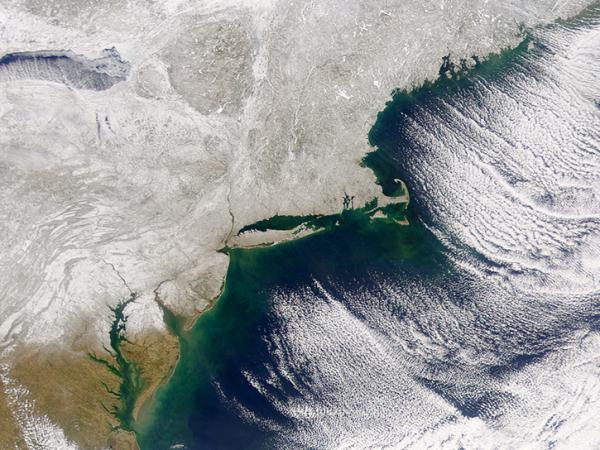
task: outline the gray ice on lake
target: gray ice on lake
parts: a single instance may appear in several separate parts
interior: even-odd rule
[[[129,63],[123,60],[117,50],[114,48],[102,50],[101,58],[89,59],[84,56],[76,54],[70,50],[48,51],[36,51],[9,53],[0,58],[0,81],[31,80],[45,80],[60,83],[76,89],[84,89],[100,91],[108,89],[117,83],[125,80],[129,73],[130,67]]]

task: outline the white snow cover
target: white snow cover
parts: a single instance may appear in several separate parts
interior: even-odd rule
[[[585,3],[521,2],[267,2],[103,2],[98,4],[18,0],[2,3],[0,35],[5,52],[65,50],[94,60],[113,45],[132,69],[128,79],[103,92],[80,90],[49,81],[26,79],[0,82],[1,210],[2,226],[0,329],[4,346],[17,339],[40,343],[68,339],[72,323],[93,320],[98,341],[106,340],[110,317],[107,307],[129,295],[122,280],[143,296],[144,307],[156,311],[130,327],[132,332],[162,325],[151,295],[162,281],[166,304],[186,314],[198,313],[219,291],[228,260],[216,251],[232,232],[253,221],[279,214],[329,213],[339,210],[344,191],[356,195],[358,203],[380,195],[372,174],[357,163],[368,148],[365,135],[392,89],[434,77],[442,57],[450,52],[457,57],[488,53],[517,42],[518,23],[535,24],[577,11]],[[203,47],[205,27],[226,52]],[[240,73],[230,82],[226,75],[233,65]],[[231,110],[226,108],[239,97],[244,100]],[[245,76],[245,91],[234,91]]]

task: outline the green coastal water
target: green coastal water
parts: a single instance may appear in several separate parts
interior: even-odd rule
[[[230,264],[223,293],[212,308],[200,316],[192,329],[186,332],[180,330],[181,355],[179,363],[169,382],[158,391],[150,407],[145,409],[136,429],[141,449],[166,449],[178,444],[185,444],[185,448],[267,448],[270,437],[269,433],[246,424],[224,405],[214,385],[215,380],[231,381],[240,369],[252,366],[256,360],[267,358],[259,338],[265,327],[269,327],[268,316],[270,309],[269,291],[273,288],[292,288],[313,276],[328,275],[350,276],[368,260],[371,267],[382,267],[397,263],[407,263],[422,270],[439,270],[443,265],[439,244],[421,225],[400,226],[391,219],[372,219],[362,210],[344,210],[338,217],[337,223],[314,235],[268,247],[229,250]],[[259,411],[265,411],[265,406],[242,389],[237,394],[243,397]],[[271,411],[267,411],[273,420],[284,420]]]
[[[415,210],[407,212],[405,204],[393,204],[379,210],[386,214],[386,218],[374,218],[379,206],[375,202],[353,210],[350,196],[340,200],[342,213],[330,216],[279,216],[247,226],[241,231],[290,230],[302,225],[317,232],[307,237],[273,246],[248,249],[225,249],[231,258],[223,293],[212,308],[202,314],[190,331],[184,331],[173,317],[169,319],[180,340],[181,352],[180,360],[169,382],[159,389],[152,401],[144,407],[135,429],[142,450],[177,448],[228,449],[272,448],[272,431],[241,418],[241,414],[228,404],[226,398],[235,397],[259,415],[284,429],[291,424],[240,378],[240,373],[246,370],[259,373],[272,357],[261,340],[272,326],[271,319],[272,299],[270,294],[274,289],[291,291],[315,278],[337,277],[350,283],[367,268],[390,273],[413,273],[424,279],[433,279],[449,270],[442,246],[421,223]],[[464,63],[454,65],[447,59],[442,62],[439,79],[411,91],[396,91],[369,134],[369,141],[376,149],[364,158],[363,163],[373,170],[385,194],[391,198],[404,194],[401,173],[393,156],[398,144],[398,117],[410,113],[412,107],[427,102],[429,98],[441,95],[451,95],[477,77],[491,77],[521,54],[528,50],[529,40],[525,39],[516,49],[491,56],[484,63],[474,59],[474,66]],[[398,221],[408,217],[409,225],[399,225]],[[296,395],[293,387],[288,387],[290,397]],[[229,395],[225,395],[221,390],[225,385]]]
[[[532,41],[531,37],[527,35],[516,48],[506,50],[498,54],[490,54],[483,62],[478,58],[454,64],[447,56],[440,67],[437,80],[431,82],[427,81],[415,89],[395,90],[392,94],[392,98],[378,115],[375,123],[368,135],[369,143],[376,149],[363,157],[363,164],[372,170],[376,176],[378,184],[382,186],[383,193],[388,196],[402,195],[402,184],[396,180],[402,179],[402,173],[399,169],[393,155],[401,144],[402,140],[398,132],[401,123],[413,108],[427,104],[430,99],[452,95],[461,89],[468,87],[477,79],[486,80],[495,77],[518,58],[526,53]]]
[[[389,275],[390,280],[398,273],[424,284],[439,282],[445,293],[459,292],[452,300],[457,305],[470,300],[462,284],[464,274],[456,272],[446,258],[444,248],[421,222],[422,216],[419,206],[391,205],[385,211],[387,218],[376,218],[377,204],[370,204],[353,210],[348,197],[340,200],[341,214],[329,216],[277,216],[245,227],[242,231],[291,230],[301,226],[318,231],[310,236],[276,245],[249,249],[225,249],[231,258],[223,293],[213,307],[201,316],[190,330],[184,331],[176,318],[166,312],[168,323],[179,336],[181,347],[180,360],[169,382],[159,389],[154,399],[145,406],[135,429],[142,450],[178,448],[197,449],[253,449],[274,448],[274,434],[294,428],[295,424],[248,384],[242,375],[245,371],[266,378],[264,367],[278,366],[264,339],[277,324],[273,322],[274,292],[295,292],[316,280],[335,279],[338,284],[352,286],[359,278],[364,284],[366,272],[373,271]],[[369,133],[369,142],[376,149],[364,158],[363,163],[373,170],[385,194],[394,198],[404,193],[401,181],[411,180],[400,164],[406,138],[399,129],[414,108],[426,108],[432,99],[460,94],[461,90],[471,88],[474,82],[487,81],[506,75],[509,69],[522,63],[522,57],[539,49],[533,37],[526,37],[516,48],[489,57],[483,62],[476,59],[454,65],[447,58],[442,62],[438,79],[411,91],[401,90],[395,92]],[[446,395],[446,385],[429,385],[431,390],[470,417],[478,416],[479,403],[461,404],[460,399]],[[271,426],[259,426],[250,414],[235,407],[239,402]],[[290,398],[303,398],[295,387],[284,383],[281,389]],[[419,192],[411,191],[411,198],[419,204]],[[399,225],[398,220],[407,217],[409,225]],[[284,404],[287,398],[281,398],[269,392]],[[300,372],[298,379],[307,381]]]

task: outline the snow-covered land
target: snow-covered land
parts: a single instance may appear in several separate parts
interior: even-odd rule
[[[156,296],[170,309],[189,318],[199,314],[219,293],[227,267],[227,256],[217,252],[242,226],[279,214],[330,214],[340,210],[344,193],[354,194],[356,205],[383,195],[372,173],[359,162],[369,148],[366,134],[394,88],[406,88],[436,77],[444,55],[457,59],[482,56],[519,43],[522,29],[577,13],[587,1],[468,0],[428,1],[380,0],[143,1],[7,0],[0,4],[0,56],[0,79],[0,346],[9,364],[19,345],[100,351],[109,346],[110,308],[136,291],[140,296],[127,309],[127,332],[132,339],[151,330],[166,331]],[[2,389],[16,389],[7,369]],[[24,407],[18,407],[14,417],[19,422]]]

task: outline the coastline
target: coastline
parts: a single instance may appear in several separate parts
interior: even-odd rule
[[[299,242],[306,238],[330,231],[355,214],[364,215],[372,220],[403,225],[409,225],[405,214],[409,203],[408,192],[402,182],[403,190],[396,197],[392,197],[381,207],[376,199],[361,208],[343,208],[339,214],[324,216],[311,216],[309,220],[293,228],[274,231],[267,227],[264,232],[252,231],[253,224],[247,227],[248,231],[232,236],[225,247],[219,251],[226,254],[231,258],[230,252],[234,250],[249,251],[291,242]],[[200,319],[214,308],[226,290],[228,277],[225,276],[220,293],[210,301],[206,308],[192,318],[178,317],[157,299],[164,315],[164,320],[169,334],[176,338],[179,346]],[[145,387],[137,398],[132,412],[133,430],[137,435],[135,424],[144,422],[144,417],[157,393],[164,385],[168,384],[176,369],[181,357],[181,351],[178,351],[176,360],[162,378],[154,382],[151,386]],[[273,218],[260,222],[268,225]]]
[[[220,402],[219,385],[221,377],[228,381],[236,372],[239,363],[243,368],[264,356],[260,330],[268,326],[271,308],[270,292],[278,286],[294,286],[310,277],[313,270],[320,274],[353,272],[366,261],[375,269],[386,270],[391,262],[413,270],[442,273],[443,259],[440,246],[430,233],[409,213],[410,226],[400,226],[392,219],[372,219],[360,211],[348,210],[339,224],[323,232],[315,233],[299,240],[286,241],[276,245],[248,249],[236,248],[230,250],[231,261],[224,292],[211,309],[202,314],[192,329],[181,335],[181,358],[168,383],[162,386],[155,396],[153,404],[141,417],[136,430],[141,448],[167,448],[172,445],[193,446],[200,442],[225,439],[229,448],[239,448],[244,441],[244,448],[260,448],[266,437],[262,431],[252,429]],[[230,433],[219,433],[219,426],[231,426]]]
[[[478,78],[493,77],[501,70],[509,66],[514,59],[534,48],[531,34],[525,33],[523,38],[515,47],[506,49],[496,54],[490,54],[484,59],[476,58],[454,62],[449,57],[445,59],[439,71],[438,78],[432,82],[428,81],[413,89],[397,90],[392,93],[392,98],[378,115],[376,120],[368,135],[368,141],[374,150],[367,152],[362,160],[362,164],[372,170],[376,177],[377,182],[382,188],[384,198],[390,199],[386,206],[404,203],[403,218],[394,218],[392,214],[381,213],[382,207],[369,208],[369,204],[358,208],[346,208],[346,197],[344,201],[344,208],[340,214],[328,216],[276,216],[243,227],[237,235],[231,236],[222,252],[230,255],[230,251],[249,251],[262,249],[288,243],[297,243],[307,238],[334,230],[343,222],[344,214],[365,213],[368,217],[368,221],[390,221],[406,226],[411,222],[406,216],[406,209],[409,203],[408,189],[394,172],[393,158],[389,151],[393,144],[385,141],[385,130],[394,125],[394,117],[407,111],[430,96],[451,93]],[[182,332],[189,333],[203,316],[212,311],[227,292],[232,260],[220,293]],[[153,395],[172,380],[177,368],[175,367]]]
[[[5,310],[10,312],[13,307],[14,317],[20,317],[21,311],[36,311],[24,316],[25,320],[6,321],[13,336],[41,336],[42,340],[33,339],[34,345],[16,346],[10,357],[0,360],[2,365],[6,362],[7,374],[14,377],[14,385],[30,392],[25,397],[34,404],[35,411],[27,419],[16,422],[18,409],[5,408],[7,417],[15,419],[14,428],[19,433],[19,439],[28,427],[38,420],[49,418],[58,434],[64,432],[70,442],[83,448],[105,448],[107,439],[114,448],[139,448],[135,429],[137,424],[143,421],[146,408],[151,411],[159,400],[157,394],[176,380],[177,367],[185,364],[184,349],[189,344],[186,340],[193,340],[195,326],[206,317],[220,314],[222,303],[226,303],[236,279],[229,279],[230,267],[240,264],[231,260],[236,257],[247,263],[255,255],[278,254],[280,248],[294,248],[301,254],[302,248],[309,248],[314,241],[326,242],[343,233],[340,229],[346,226],[336,219],[337,213],[325,219],[323,215],[293,216],[297,212],[305,215],[316,198],[311,191],[302,197],[306,199],[306,203],[298,204],[293,201],[275,211],[284,211],[288,216],[276,216],[266,219],[256,219],[259,217],[269,217],[270,213],[264,214],[265,209],[255,208],[252,202],[247,202],[247,210],[239,207],[244,202],[234,195],[231,198],[239,200],[237,204],[232,204],[229,193],[226,196],[231,217],[231,232],[223,243],[211,241],[209,250],[194,259],[192,266],[200,264],[198,261],[219,259],[218,269],[213,271],[211,266],[206,270],[206,276],[194,274],[184,281],[191,279],[189,296],[182,295],[186,300],[191,299],[185,306],[192,305],[186,309],[185,317],[183,310],[176,310],[176,302],[172,303],[174,310],[183,315],[177,316],[170,309],[162,308],[163,316],[152,303],[151,291],[163,277],[163,271],[168,272],[166,276],[177,276],[183,272],[172,263],[171,254],[156,252],[146,258],[149,261],[155,261],[143,269],[131,269],[130,262],[135,259],[124,258],[107,264],[116,273],[110,271],[110,268],[96,267],[96,258],[83,263],[80,270],[75,267],[75,263],[52,259],[52,264],[33,265],[33,260],[23,259],[23,267],[38,267],[39,270],[31,271],[31,287],[39,274],[56,274],[47,284],[44,279],[44,286],[49,288],[43,292],[44,295],[34,295],[27,290],[27,283],[21,283],[19,274],[28,275],[27,270],[6,270],[7,287],[15,287],[15,299],[21,299],[21,302],[15,300],[14,306],[7,295],[7,302],[11,306]],[[379,90],[379,94],[374,102],[373,91],[364,90],[364,86],[357,87],[356,91],[364,94],[364,102],[348,103],[348,105],[371,105],[367,108],[348,107],[355,111],[369,109],[369,118],[358,132],[355,125],[359,121],[344,123],[346,112],[343,108],[351,96],[345,94],[339,98],[340,103],[332,103],[332,108],[342,107],[338,122],[328,123],[324,120],[325,128],[329,127],[337,133],[340,121],[350,129],[353,128],[352,132],[347,133],[353,139],[356,146],[351,147],[352,152],[342,153],[349,148],[345,140],[332,139],[330,149],[335,157],[331,159],[335,170],[338,170],[343,183],[353,178],[352,186],[357,186],[358,190],[364,183],[373,187],[373,172],[384,193],[380,195],[378,188],[365,191],[369,193],[365,198],[357,192],[357,197],[369,199],[372,191],[377,190],[378,202],[386,202],[389,196],[399,194],[398,185],[403,182],[399,179],[404,178],[401,174],[410,173],[408,166],[400,168],[403,172],[386,171],[397,162],[393,139],[386,143],[386,132],[376,130],[377,124],[382,124],[383,128],[394,127],[394,117],[398,112],[403,112],[424,100],[428,103],[427,96],[434,96],[462,83],[468,83],[471,78],[494,76],[496,71],[502,71],[507,60],[502,60],[502,54],[513,52],[523,46],[525,52],[532,50],[537,53],[539,49],[531,42],[526,42],[529,32],[524,32],[524,41],[512,41],[511,48],[497,55],[491,53],[483,59],[452,60],[445,59],[437,77],[435,75],[437,57],[428,67],[432,68],[430,81],[414,85],[407,82],[399,84],[406,88],[393,91],[391,100],[385,103],[385,108],[378,113],[373,109],[385,102],[389,85]],[[131,306],[124,309],[124,316],[130,316],[129,329],[122,334],[121,351],[114,352],[107,342],[112,321],[112,314],[107,314],[106,303],[115,306],[120,299],[126,300],[128,295],[124,289],[128,288],[126,280],[139,287],[146,299],[151,299],[140,307]],[[375,224],[394,222],[407,227],[415,224],[414,217],[424,217],[418,207],[421,200],[417,192],[414,199],[408,199],[408,189],[405,193],[410,210],[406,214],[399,214],[397,218],[389,217],[382,211],[374,211],[367,219]],[[60,282],[68,286],[68,277],[64,281],[60,267],[73,271],[74,280],[71,290],[65,290],[64,299],[52,297],[49,311],[55,313],[55,317],[44,311],[38,314],[45,315],[45,320],[37,319],[37,307],[44,304],[43,298],[51,292],[50,288]],[[176,229],[185,229],[189,235],[204,236],[206,234],[201,225],[212,220],[199,213],[198,216],[185,215],[191,219],[178,223],[173,219]],[[98,139],[107,139],[111,134],[104,134],[110,127],[108,115],[111,115],[112,124],[118,123],[122,116],[114,115],[113,107],[106,106],[106,127],[100,119],[98,124]],[[333,196],[342,197],[339,187],[343,184],[332,183],[336,189],[327,188],[330,185],[323,182],[324,198],[330,197],[327,212],[337,210],[337,200]],[[52,181],[38,190],[45,195],[46,192],[61,194],[62,184],[53,184],[56,181],[67,179],[62,176],[54,176],[57,172],[48,172],[53,175],[47,179]],[[92,246],[86,239],[77,240],[77,247],[94,249],[94,253],[117,254],[126,244],[117,247],[103,247],[103,251]],[[77,229],[75,219],[81,217],[80,210],[72,211],[72,214],[56,216],[57,220],[64,220],[64,228],[69,232]],[[39,221],[43,211],[30,214],[15,210],[14,218],[31,217],[21,223],[31,224],[32,228],[44,223]],[[575,16],[555,20],[554,25],[569,27],[576,26],[578,20],[584,20],[589,8]],[[62,243],[72,244],[67,240],[56,239],[48,235],[39,235],[31,242],[57,242],[53,255],[68,248],[62,246]],[[20,177],[29,188],[38,189],[37,178],[41,182],[46,179],[35,174],[29,179],[29,172]],[[299,150],[306,143],[306,148],[321,148],[311,142],[311,133],[299,135],[297,142]],[[319,116],[314,110],[298,108],[296,112],[301,117],[304,115],[321,120],[321,117],[330,117],[327,113]],[[317,166],[316,173],[323,176],[319,181],[338,178],[334,170],[328,172]],[[121,428],[117,416],[120,411],[129,411],[129,423],[123,423],[130,431]],[[34,246],[27,249],[27,254],[37,258],[46,254],[46,249]],[[204,197],[201,198],[196,190],[186,191],[192,200],[190,204],[202,203]],[[188,234],[179,235],[174,240],[186,249],[187,242],[196,242],[193,237],[186,241]],[[215,195],[207,204],[216,205],[216,210],[225,204],[222,196]],[[122,353],[127,363],[131,364],[131,371],[120,367],[116,353]],[[162,151],[165,146],[183,151],[179,141],[164,146],[164,141],[159,141],[157,147]],[[100,365],[89,358],[90,351],[106,359],[107,364]],[[351,154],[348,165],[335,163],[340,154]],[[214,140],[207,141],[210,144],[220,145],[218,137],[220,133],[211,127],[207,132],[214,133],[216,136]],[[138,215],[145,210],[131,210],[131,216],[123,214],[126,222],[129,218],[145,217]],[[367,64],[377,68],[380,60],[367,55]],[[15,111],[27,111],[31,109],[27,104],[15,103]],[[147,242],[160,242],[161,235],[157,233],[157,240],[146,242],[145,246],[140,244],[138,248],[153,249],[153,244],[147,244]],[[66,196],[64,199],[66,205],[72,205],[72,198],[82,198],[79,194]],[[257,130],[267,131],[268,120],[256,124]],[[280,200],[287,201],[285,191],[281,197],[273,197],[271,205],[280,203]],[[135,276],[137,274],[153,274],[149,283]],[[364,137],[372,124],[368,133],[368,144],[372,146],[364,149],[364,158],[362,155]],[[16,233],[8,242],[22,243],[22,235]],[[148,206],[149,214],[160,210],[161,203]],[[34,205],[39,203],[26,197],[19,202],[25,205]],[[316,144],[328,146],[328,137],[315,139]],[[300,122],[303,131],[311,129],[312,121]],[[353,205],[349,209],[345,205],[340,216],[348,209],[347,216],[353,216],[355,209]],[[157,222],[152,222],[152,219],[144,223],[149,229],[155,231]],[[165,153],[165,160],[175,161],[177,153]],[[303,165],[293,166],[295,170],[287,169],[284,173],[299,173]],[[195,287],[209,283],[211,287],[198,293]],[[138,389],[131,392],[126,384],[131,380]],[[244,226],[239,231],[235,227],[238,221],[241,225],[257,220],[257,222]],[[39,140],[39,131],[31,133],[32,142]],[[124,84],[115,88],[119,90],[117,97],[129,86]],[[102,105],[109,105],[114,98],[110,97],[106,103],[93,103],[100,108]],[[264,109],[257,109],[255,117],[264,117]],[[103,205],[112,206],[115,203],[109,196]],[[73,238],[90,235],[84,231],[77,232]],[[303,176],[294,182],[302,187],[305,183]],[[198,181],[198,185],[209,185],[209,183],[199,182],[196,171],[192,179]],[[92,43],[83,40],[82,43],[88,50],[92,48]],[[178,199],[183,191],[174,191],[172,199]],[[89,312],[83,313],[76,308],[89,306]],[[121,191],[122,184],[114,184],[114,192]],[[270,155],[275,146],[265,148],[265,154]],[[89,105],[92,103],[73,101],[73,105]],[[249,267],[257,272],[265,270],[261,266]],[[358,66],[356,61],[351,61],[344,67]],[[101,447],[90,447],[92,441],[101,443]],[[87,122],[81,122],[77,129],[84,130]],[[158,183],[156,189],[150,191],[160,193],[163,190]],[[24,92],[15,91],[15,98],[20,98]],[[118,162],[119,167],[124,167],[128,159]],[[287,117],[276,108],[273,110],[283,118]],[[409,68],[414,61],[408,60],[403,62]],[[489,59],[500,57],[497,63],[490,63]],[[108,140],[104,150],[114,147]],[[15,37],[14,45],[20,48],[20,41]],[[135,197],[136,190],[131,188],[130,197]],[[154,311],[150,313],[145,309],[150,304]],[[44,200],[40,200],[39,205],[51,205]],[[115,126],[116,137],[123,136]],[[361,172],[354,180],[355,173],[353,171],[356,165],[357,172]],[[256,215],[248,216],[247,210],[256,212]],[[156,291],[155,301],[162,307]],[[238,141],[234,139],[231,147],[237,147]],[[121,286],[117,275],[125,283],[125,287]],[[150,179],[139,172],[140,179]],[[372,239],[380,239],[377,234],[370,235]],[[126,172],[120,179],[129,180]],[[133,251],[133,245],[127,242],[128,249]],[[412,50],[411,55],[424,56]],[[389,80],[398,80],[394,75],[387,78]],[[82,228],[81,230],[94,230],[93,224],[90,228]],[[152,314],[153,321],[144,321]],[[36,127],[43,133],[44,125]],[[114,241],[108,234],[106,242]],[[140,134],[140,141],[144,142],[144,135]],[[126,391],[121,398],[121,391],[124,387]],[[135,67],[138,59],[131,60]],[[295,47],[282,47],[286,49],[294,50]],[[3,393],[7,393],[5,386],[2,386]],[[52,36],[54,31],[48,32],[47,36]],[[188,252],[196,256],[196,250]],[[459,46],[448,46],[447,48],[459,48]],[[68,251],[63,254],[70,259]],[[168,185],[170,176],[165,176]],[[194,145],[195,149],[200,149],[200,145]],[[330,111],[328,108],[316,111]],[[146,154],[140,161],[146,161]],[[353,78],[338,77],[342,80]],[[192,130],[197,124],[191,123]],[[50,206],[44,211],[51,212]],[[163,81],[169,85],[167,77]],[[112,217],[122,217],[113,213]],[[169,291],[165,290],[165,300]],[[194,303],[198,297],[202,301]],[[139,325],[145,324],[146,328],[141,328]],[[122,320],[123,327],[127,317]],[[407,31],[408,40],[412,39]],[[78,40],[69,38],[69,42]],[[7,198],[13,198],[12,192]],[[227,226],[227,220],[221,220]],[[173,26],[173,31],[180,31]],[[273,136],[280,136],[274,131]],[[362,169],[357,169],[360,162]],[[264,76],[268,82],[271,78]],[[252,151],[249,151],[249,156],[252,157]],[[146,254],[141,251],[137,255]],[[28,276],[24,277],[23,280],[28,280]],[[135,75],[145,75],[141,72]],[[294,87],[293,80],[289,82]],[[454,186],[460,188],[457,182]],[[43,327],[35,324],[45,324]],[[207,173],[214,171],[207,169]],[[379,80],[376,88],[379,89]],[[69,301],[69,304],[60,301]],[[162,56],[156,60],[161,61]],[[60,210],[55,208],[57,214]],[[210,164],[205,165],[210,169]],[[175,287],[175,292],[180,286]],[[91,111],[93,108],[85,108]],[[153,116],[152,111],[148,115]],[[73,191],[73,193],[85,191]]]
[[[409,226],[411,222],[408,218],[408,207],[410,203],[409,190],[402,180],[398,179],[393,170],[393,161],[386,149],[381,130],[393,126],[389,123],[398,114],[414,105],[427,96],[456,89],[469,81],[467,76],[488,76],[494,73],[498,66],[502,67],[512,56],[528,50],[529,40],[527,35],[516,47],[504,50],[497,54],[488,55],[483,61],[475,58],[472,62],[463,60],[455,64],[449,58],[445,59],[439,71],[438,78],[432,82],[428,81],[415,88],[395,91],[383,110],[377,114],[376,120],[368,135],[368,142],[374,150],[366,152],[360,164],[372,170],[382,190],[383,205],[378,205],[379,199],[374,199],[375,204],[369,203],[359,208],[351,208],[347,194],[344,199],[344,207],[340,213],[328,216],[290,216],[283,218],[276,216],[243,227],[238,234],[230,236],[221,252],[228,254],[230,258],[229,268],[223,282],[221,291],[209,304],[205,309],[192,319],[186,319],[184,325],[175,333],[181,343],[203,317],[212,311],[226,293],[231,267],[231,251],[251,251],[291,243],[297,244],[307,238],[334,230],[343,222],[344,215],[364,214],[369,222],[385,222],[404,227]],[[178,360],[168,375],[150,392],[144,398],[138,408],[137,425],[150,421],[151,417],[144,417],[144,413],[150,414],[151,405],[156,399],[157,393],[171,382],[181,361],[181,351]],[[140,435],[145,431],[138,428],[135,433],[139,444]],[[395,205],[401,205],[400,211],[393,211]]]

